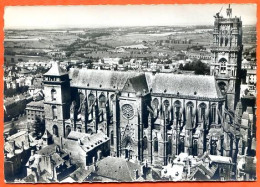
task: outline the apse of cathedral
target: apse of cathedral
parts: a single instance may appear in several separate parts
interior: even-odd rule
[[[68,72],[62,69],[56,61],[44,76],[44,82],[45,102],[44,106],[47,131],[52,134],[54,141],[58,144],[61,138],[66,139],[72,131],[95,135],[103,132],[110,140],[110,155],[116,157],[122,157],[148,163],[154,165],[166,165],[171,162],[173,158],[183,152],[195,156],[203,155],[205,152],[214,155],[231,157],[235,160],[238,153],[244,154],[248,149],[249,144],[247,135],[251,127],[240,125],[242,120],[242,108],[239,100],[240,80],[239,73],[241,69],[241,54],[243,49],[242,40],[242,22],[240,18],[232,16],[232,11],[229,7],[226,18],[217,14],[215,18],[213,35],[212,62],[210,68],[210,75],[190,75],[162,73],[150,73],[110,71],[72,68]]]

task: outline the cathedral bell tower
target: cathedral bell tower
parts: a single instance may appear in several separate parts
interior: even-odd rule
[[[242,23],[241,18],[236,17],[232,17],[232,10],[229,5],[226,12],[228,17],[219,16],[220,12],[215,15],[214,29],[213,34],[213,46],[211,51],[212,53],[212,60],[210,70],[210,74],[215,76],[219,87],[223,95],[226,96],[226,108],[233,111],[239,99],[240,85],[241,79],[240,81],[241,61],[243,47],[242,42]]]
[[[53,62],[52,66],[47,73],[44,74],[44,93],[45,95],[44,104],[45,120],[46,128],[52,135],[55,142],[58,142],[60,137],[65,137],[65,129],[64,124],[65,120],[70,118],[70,104],[71,100],[70,91],[70,86],[69,77],[67,72],[61,68],[57,62]]]

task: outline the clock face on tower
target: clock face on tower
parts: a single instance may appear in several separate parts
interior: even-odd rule
[[[133,105],[128,104],[124,104],[121,108],[123,117],[127,119],[131,119],[134,115],[134,110],[132,106]]]

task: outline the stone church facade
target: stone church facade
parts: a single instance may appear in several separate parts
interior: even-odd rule
[[[214,31],[214,45],[212,52],[211,76],[155,73],[123,72],[71,68],[68,72],[59,67],[59,63],[54,63],[51,68],[44,76],[44,86],[45,100],[44,105],[46,125],[46,129],[53,135],[54,141],[59,142],[59,137],[66,138],[72,130],[92,134],[103,132],[110,140],[110,156],[129,158],[155,165],[167,165],[174,156],[182,152],[196,156],[201,155],[206,151],[213,155],[231,156],[234,160],[237,153],[245,151],[247,138],[240,135],[240,130],[236,126],[239,120],[236,116],[241,108],[238,102],[240,79],[238,75],[241,67],[242,35],[242,21],[238,18],[224,18],[216,15]]]

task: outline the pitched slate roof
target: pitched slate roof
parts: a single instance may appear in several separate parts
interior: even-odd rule
[[[180,95],[198,97],[217,98],[221,98],[223,97],[218,87],[214,76],[194,75],[174,74],[158,73],[154,75],[151,73],[146,73],[147,80],[149,88],[150,89],[151,88],[152,89],[152,93],[159,94],[172,94],[177,95],[178,92]]]
[[[76,87],[93,89],[112,90],[122,90],[125,84],[128,79],[138,75],[138,73],[134,72],[129,72],[111,71],[97,70],[81,68],[83,69],[77,69],[71,68],[69,72],[69,76],[71,80],[70,84],[71,84],[72,87]]]
[[[141,75],[136,76],[128,79],[124,87],[123,86],[123,91],[128,92],[136,93],[137,92],[144,92],[142,91],[148,92],[148,87],[146,79],[145,74],[141,74]]]
[[[140,165],[133,163],[122,158],[111,157],[109,156],[97,162],[97,169],[96,174],[107,178],[114,179],[112,180],[127,182],[136,180],[134,170],[138,170],[140,173],[141,169]]]
[[[73,87],[94,89],[107,90],[121,90],[130,92],[134,92],[146,90],[147,91],[152,90],[152,94],[164,94],[177,95],[177,93],[181,96],[186,96],[207,98],[211,98],[215,99],[220,98],[224,98],[217,84],[214,76],[194,75],[175,74],[165,73],[156,73],[154,76],[151,72],[146,72],[145,74],[132,71],[128,72],[113,71],[95,70],[82,68],[82,69],[71,68],[69,72],[69,76],[71,80],[71,86]]]
[[[63,69],[59,66],[58,61],[57,63],[56,61],[52,63],[52,67],[49,69],[50,70],[43,75],[45,76],[60,76],[68,74],[66,71],[66,70]]]

